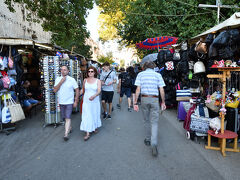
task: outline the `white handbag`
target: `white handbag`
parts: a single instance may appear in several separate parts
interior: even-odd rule
[[[25,115],[22,108],[20,104],[16,103],[12,97],[8,100],[8,106],[11,116],[11,123],[14,123],[19,121],[25,119]]]

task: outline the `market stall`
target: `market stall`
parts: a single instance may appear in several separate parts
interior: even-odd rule
[[[187,131],[187,137],[190,138],[194,136],[208,136],[208,144],[205,149],[220,150],[223,156],[226,156],[226,151],[239,152],[237,145],[239,130],[239,118],[240,84],[239,74],[240,66],[240,46],[239,42],[240,38],[240,13],[234,13],[230,18],[199,35],[189,40],[189,47],[186,53],[187,62],[182,60],[183,57],[181,52],[181,59],[178,65],[178,69],[184,69],[186,70],[179,75],[182,76],[185,72],[185,81],[179,81],[177,85],[177,100],[179,101],[178,116],[184,120],[184,127]],[[211,136],[218,138],[218,143],[217,141],[213,147]],[[229,143],[233,143],[232,148],[230,148],[231,144]],[[182,118],[182,113],[185,116]],[[191,68],[193,72],[191,74]]]

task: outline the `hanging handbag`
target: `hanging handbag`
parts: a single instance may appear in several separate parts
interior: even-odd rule
[[[10,84],[10,80],[9,77],[8,77],[6,72],[5,71],[1,71],[1,72],[3,76],[3,78],[1,79],[3,83],[4,88],[8,89]]]
[[[213,43],[212,43],[214,47],[224,47],[228,45],[230,37],[230,34],[226,31],[222,31],[213,41]]]
[[[7,57],[3,57],[3,65],[4,69],[7,68],[8,68],[8,58]]]
[[[180,55],[179,50],[175,50],[174,54],[173,55],[173,60],[175,61],[179,61],[181,59]]]
[[[6,100],[6,96],[4,93],[4,106],[2,110],[2,123],[5,124],[10,122],[11,120],[11,115],[8,107],[7,106]]]
[[[13,61],[9,56],[8,58],[8,64],[9,68],[13,68]]]
[[[189,89],[185,89],[183,90],[176,90],[176,101],[187,101],[191,99],[192,95]]]
[[[25,119],[25,116],[22,108],[20,104],[15,102],[13,98],[11,98],[13,97],[9,98],[8,103],[8,108],[10,112],[11,116],[11,123],[14,123],[19,121]]]
[[[0,56],[0,70],[4,70],[3,57]]]
[[[210,44],[213,42],[214,38],[214,34],[210,34],[212,33],[208,34],[205,40],[205,43]]]
[[[168,61],[165,63],[166,69],[167,70],[173,70],[174,69],[174,65],[173,61]]]
[[[8,76],[16,76],[17,74],[16,70],[14,69],[9,69],[7,72]]]
[[[195,51],[200,53],[203,54],[207,54],[208,50],[207,48],[207,44],[203,42],[201,40],[197,42],[195,47]]]

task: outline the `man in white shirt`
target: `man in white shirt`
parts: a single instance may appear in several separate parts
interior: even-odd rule
[[[77,106],[79,98],[79,92],[78,85],[75,79],[69,76],[68,77],[69,70],[67,66],[62,66],[61,69],[61,77],[57,77],[56,81],[55,79],[54,89],[53,91],[58,93],[58,101],[60,105],[61,116],[65,119],[65,130],[64,139],[66,142],[69,138],[68,135],[70,131],[71,133],[71,117],[73,106],[74,108]],[[75,99],[74,96],[74,89],[75,91]]]
[[[137,76],[135,83],[137,87],[136,92],[136,98],[134,104],[134,110],[137,111],[139,110],[137,102],[140,92],[141,94],[141,107],[143,114],[146,137],[144,141],[145,145],[150,146],[151,144],[152,148],[152,155],[154,156],[158,156],[158,152],[157,148],[158,142],[158,130],[159,114],[160,110],[159,103],[159,94],[161,97],[161,109],[164,110],[166,109],[165,100],[165,94],[164,89],[165,83],[161,75],[160,74],[155,72],[154,69],[155,65],[153,61],[148,61],[143,64],[144,71],[140,72]]]

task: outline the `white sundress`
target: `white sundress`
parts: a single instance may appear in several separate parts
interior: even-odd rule
[[[95,83],[91,84],[86,81],[85,84],[85,91],[83,100],[82,111],[82,120],[80,126],[80,130],[87,132],[92,132],[94,131],[102,125],[100,115],[100,103],[99,96],[95,97],[93,101],[90,101],[89,98],[93,95],[97,93],[97,88],[98,88],[97,84],[98,80],[97,79]]]

